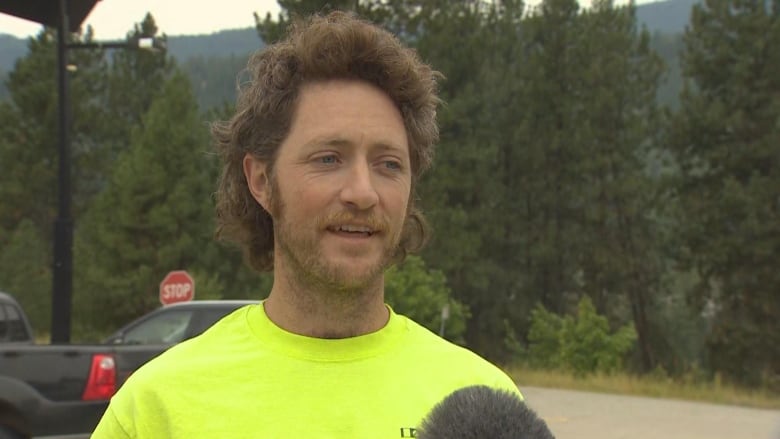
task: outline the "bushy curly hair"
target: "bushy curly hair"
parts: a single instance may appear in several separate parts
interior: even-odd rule
[[[295,22],[284,39],[257,52],[250,59],[246,70],[248,81],[239,85],[236,111],[229,120],[213,123],[212,132],[216,147],[222,159],[223,167],[216,194],[217,238],[238,243],[243,249],[249,265],[260,272],[273,269],[274,234],[272,216],[251,196],[243,170],[243,160],[247,152],[266,163],[268,173],[272,176],[278,148],[288,134],[300,90],[305,83],[335,79],[354,79],[368,82],[383,90],[400,110],[407,134],[412,171],[412,189],[407,216],[395,261],[402,261],[407,253],[419,251],[428,239],[429,229],[422,214],[415,206],[415,185],[422,173],[430,167],[439,133],[436,118],[436,111],[440,101],[437,92],[437,81],[443,76],[419,59],[415,51],[406,47],[392,34],[371,23],[345,12],[333,12],[325,16],[314,16]]]

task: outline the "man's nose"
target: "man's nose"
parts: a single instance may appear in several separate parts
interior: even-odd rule
[[[340,195],[341,201],[350,206],[359,210],[369,209],[378,203],[378,196],[372,176],[372,173],[368,163],[361,161],[351,165],[345,179]]]

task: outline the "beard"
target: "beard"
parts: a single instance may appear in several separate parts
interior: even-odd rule
[[[272,186],[271,207],[274,220],[274,240],[280,251],[277,255],[284,260],[284,265],[290,269],[291,280],[305,291],[337,292],[340,297],[349,298],[367,291],[381,282],[385,270],[392,264],[400,245],[402,228],[398,230],[391,230],[390,223],[386,218],[378,218],[374,215],[364,215],[358,216],[348,212],[341,212],[320,217],[302,224],[291,222],[285,215],[286,207],[276,184]],[[389,236],[381,255],[376,262],[357,270],[352,267],[329,260],[323,252],[318,235],[329,225],[345,223],[358,218],[368,224],[375,230],[380,230]]]

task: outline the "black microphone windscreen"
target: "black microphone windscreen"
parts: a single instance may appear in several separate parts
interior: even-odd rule
[[[495,389],[485,386],[471,386],[455,391],[437,404],[422,422],[416,434],[416,439],[554,439],[553,435],[544,421],[517,395],[508,391]]]

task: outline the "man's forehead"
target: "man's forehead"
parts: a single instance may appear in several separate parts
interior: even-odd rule
[[[335,133],[333,134],[324,134],[311,139],[302,146],[307,149],[315,149],[323,147],[327,147],[342,150],[348,150],[358,147],[360,139],[354,139],[343,135],[343,133]],[[383,152],[408,153],[408,146],[406,142],[400,143],[396,140],[386,139],[371,139],[367,146],[373,152]]]
[[[338,79],[337,80],[319,81],[304,84],[298,96],[293,113],[288,137],[298,137],[299,145],[310,147],[315,146],[328,146],[344,148],[368,143],[375,150],[401,150],[408,153],[409,144],[405,121],[392,99],[381,89],[367,81]]]

